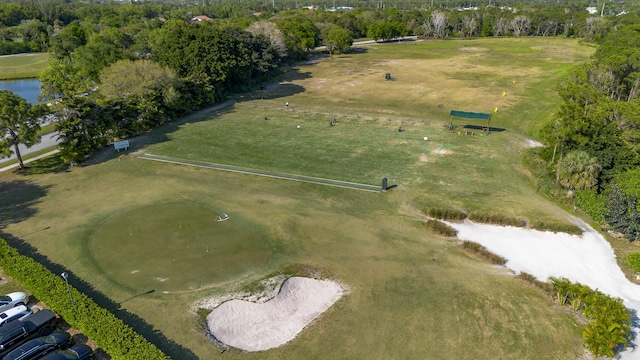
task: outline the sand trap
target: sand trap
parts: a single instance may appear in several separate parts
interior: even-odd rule
[[[278,294],[270,300],[260,304],[242,300],[231,300],[223,303],[213,310],[207,317],[207,322],[210,333],[219,341],[227,345],[248,351],[261,351],[280,346],[291,340],[306,326],[315,318],[325,311],[342,296],[344,290],[337,282],[298,277],[291,277],[284,282]]]
[[[481,244],[489,250],[506,258],[506,266],[517,272],[526,272],[545,282],[550,277],[564,277],[574,282],[579,282],[611,296],[622,298],[628,308],[640,314],[640,286],[629,281],[618,266],[612,248],[602,235],[586,224],[575,220],[584,230],[583,236],[578,236],[559,233],[545,232],[521,228],[479,224],[468,221],[461,223],[447,223],[457,231],[458,239],[474,241]],[[629,347],[619,354],[621,360],[640,359],[640,351]],[[640,333],[640,328],[635,327],[631,329],[636,333],[636,338]]]

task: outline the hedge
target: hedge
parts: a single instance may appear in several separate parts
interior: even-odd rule
[[[456,233],[455,229],[454,229],[448,225],[438,220],[429,219],[425,224],[426,228],[438,234],[445,236],[452,237],[456,235]]]
[[[461,245],[463,249],[468,251],[474,253],[480,257],[496,265],[503,265],[507,262],[506,258],[491,252],[485,248],[485,247],[478,243],[470,241],[463,241]]]
[[[0,238],[0,267],[10,276],[29,290],[37,298],[43,302],[70,325],[80,331],[94,342],[114,359],[148,360],[159,359],[171,359],[166,354],[110,312],[96,304],[93,300],[73,287],[70,288],[75,305],[71,306],[67,286],[61,276],[54,274],[42,265],[31,258],[20,254],[4,240]]]
[[[473,221],[479,223],[483,223],[500,225],[504,226],[525,227],[527,222],[521,218],[508,216],[503,214],[495,213],[489,213],[479,212],[475,211],[468,214],[468,218]]]
[[[446,208],[427,208],[422,211],[426,215],[437,219],[448,220],[462,220],[466,218],[466,214],[461,210]]]

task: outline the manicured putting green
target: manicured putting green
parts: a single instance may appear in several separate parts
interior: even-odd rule
[[[234,279],[259,270],[270,260],[271,252],[268,241],[256,230],[233,214],[229,214],[229,219],[225,221],[216,221],[221,213],[206,208],[184,204],[163,204],[138,208],[112,217],[96,228],[90,239],[90,248],[95,259],[106,275],[119,284],[137,291],[187,291]]]

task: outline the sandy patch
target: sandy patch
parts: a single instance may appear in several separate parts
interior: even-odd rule
[[[567,53],[571,51],[571,48],[570,48],[563,46],[535,46],[530,48],[537,50],[552,52],[567,52]]]
[[[489,50],[488,48],[478,47],[463,47],[459,48],[460,51],[475,52],[485,52]]]
[[[424,153],[420,154],[419,161],[419,163],[425,163],[430,161],[431,160],[431,156],[429,155],[447,155],[453,153],[449,150],[445,149],[442,149],[438,148],[440,149],[436,149],[432,150],[429,154]]]
[[[444,155],[451,154],[452,152],[446,149],[436,149],[432,151],[432,154],[440,155]]]
[[[530,147],[531,148],[535,147],[539,147],[543,146],[543,144],[535,140],[530,139],[526,139],[526,147]]]
[[[315,318],[325,311],[342,296],[344,290],[337,282],[298,277],[293,277],[288,279],[283,283],[279,293],[273,298],[261,304],[242,300],[231,300],[223,303],[213,310],[207,317],[207,323],[210,333],[219,341],[226,345],[249,351],[262,351],[283,345],[292,339]]]
[[[457,231],[458,238],[479,243],[492,252],[507,258],[506,266],[517,272],[526,272],[545,282],[550,277],[564,277],[574,282],[579,282],[611,296],[623,299],[625,306],[637,313],[640,312],[640,286],[629,281],[618,266],[613,250],[603,236],[585,223],[576,219],[576,223],[584,230],[583,235],[579,236],[562,233],[545,232],[529,229],[473,223],[467,220],[462,223],[447,223]],[[640,351],[629,347],[619,354],[621,360],[640,359]],[[638,337],[640,328],[636,326],[632,329]]]

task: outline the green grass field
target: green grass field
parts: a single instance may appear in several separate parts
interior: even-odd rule
[[[34,165],[28,174],[0,173],[0,198],[3,231],[24,240],[50,259],[66,268],[182,346],[166,350],[175,358],[298,359],[380,359],[577,359],[582,353],[581,324],[545,295],[515,279],[508,271],[481,261],[461,250],[457,240],[432,234],[424,228],[421,208],[437,206],[504,213],[531,219],[567,220],[568,213],[536,192],[530,175],[521,163],[521,154],[546,118],[552,116],[559,102],[552,88],[576,63],[585,62],[594,50],[573,40],[528,38],[434,41],[364,46],[362,51],[298,65],[263,91],[236,96],[235,105],[219,112],[201,112],[133,140],[129,153],[115,153],[111,148],[94,155],[85,166],[62,169],[54,158]],[[349,293],[287,345],[261,353],[221,350],[205,339],[199,317],[190,310],[201,299],[247,288],[264,277],[296,264],[308,265],[340,280]],[[138,159],[144,153],[377,185],[383,176],[399,186],[381,194]],[[463,135],[468,121],[454,120],[456,128],[451,134],[445,127],[450,109],[488,113],[497,107],[490,126],[505,130],[486,134]],[[223,210],[231,217],[221,224],[213,220]],[[394,81],[384,81],[384,73],[391,73]],[[337,126],[328,125],[336,117]]]
[[[23,54],[0,56],[0,80],[20,79],[37,78],[41,72],[48,64],[49,57],[48,53],[30,53],[26,54]]]
[[[174,203],[149,206],[132,210],[109,219],[95,230],[90,239],[90,249],[95,259],[105,274],[109,274],[112,280],[135,291],[142,291],[152,289],[162,291],[175,291],[194,290],[237,279],[262,270],[271,257],[267,239],[258,231],[252,230],[251,225],[235,217],[224,221],[214,221],[220,216],[212,210],[194,206]]]

